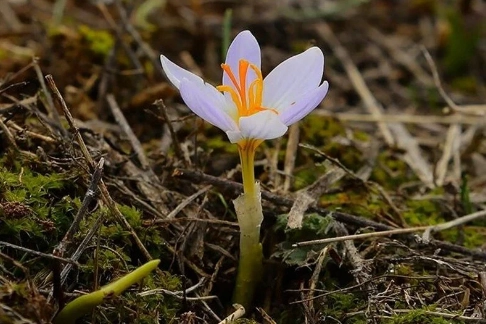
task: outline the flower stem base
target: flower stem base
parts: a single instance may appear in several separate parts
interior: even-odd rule
[[[257,285],[260,283],[262,272],[262,261],[263,259],[262,246],[260,242],[260,228],[263,217],[261,202],[261,198],[260,187],[258,183],[254,183],[254,187],[250,194],[247,192],[234,200],[235,209],[240,227],[240,255],[237,278],[233,298],[234,302],[240,304],[247,309],[251,306]]]

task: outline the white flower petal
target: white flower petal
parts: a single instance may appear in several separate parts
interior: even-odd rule
[[[312,47],[304,52],[290,58],[278,65],[275,69],[270,72],[264,80],[263,106],[269,108],[279,110],[288,106],[298,98],[309,91],[318,87],[322,79],[324,67],[324,56],[321,50],[317,47]]]
[[[234,39],[228,49],[226,57],[226,64],[229,65],[237,80],[239,80],[239,63],[241,59],[244,59],[260,68],[261,64],[261,56],[259,44],[250,31],[246,30],[239,33]],[[255,74],[250,68],[247,77],[247,86],[255,78]],[[223,73],[223,77],[222,84],[233,86],[226,73]]]
[[[239,128],[241,132],[243,138],[262,139],[273,139],[284,135],[288,128],[281,120],[278,115],[274,112],[269,110],[265,110],[257,113],[250,116],[244,117],[239,118]]]
[[[245,139],[240,131],[227,131],[226,133],[231,143],[237,143],[241,140]]]
[[[310,113],[314,108],[316,108],[326,95],[328,91],[329,85],[326,80],[322,85],[315,89],[311,90],[304,94],[293,103],[284,108],[279,111],[279,115],[283,123],[288,126],[300,120]]]
[[[173,85],[178,89],[180,89],[180,83],[184,78],[194,83],[203,83],[202,78],[180,67],[171,61],[163,55],[161,55],[160,58],[163,69],[166,75]]]
[[[208,122],[224,131],[237,130],[238,128],[235,122],[225,110],[226,101],[223,95],[219,91],[209,84],[205,83],[195,83],[187,79],[183,79],[180,83],[180,90],[181,96],[188,107],[197,115]]]

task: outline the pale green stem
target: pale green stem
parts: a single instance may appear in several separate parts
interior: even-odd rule
[[[256,288],[261,280],[263,255],[260,240],[260,227],[263,220],[263,216],[261,202],[261,196],[259,184],[255,182],[254,171],[254,161],[255,149],[262,141],[249,141],[239,146],[239,150],[242,168],[242,173],[244,193],[234,201],[235,209],[237,215],[240,228],[240,255],[237,278],[233,298],[234,302],[242,305],[247,309],[251,306]]]
[[[107,285],[92,293],[78,297],[66,305],[56,316],[53,321],[54,324],[75,324],[76,319],[89,312],[95,307],[103,303],[106,299],[118,296],[132,285],[139,282],[158,266],[160,260],[152,260],[117,280]]]

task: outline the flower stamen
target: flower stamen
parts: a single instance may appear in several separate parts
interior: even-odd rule
[[[233,85],[223,85],[216,87],[220,91],[229,93],[237,108],[238,118],[243,117],[250,116],[256,113],[266,110],[270,110],[277,114],[278,114],[277,109],[262,107],[263,93],[263,79],[261,71],[257,66],[241,58],[238,65],[239,79],[238,81],[228,64],[222,64],[221,66],[223,70],[227,75],[232,84]],[[256,76],[247,89],[246,85],[249,68],[255,72]]]

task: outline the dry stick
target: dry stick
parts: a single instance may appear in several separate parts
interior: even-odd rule
[[[96,221],[94,225],[93,225],[85,236],[82,241],[77,247],[73,254],[71,255],[70,259],[74,261],[76,261],[80,258],[86,247],[94,235],[98,230],[102,223],[104,219],[104,217],[99,217]],[[69,273],[72,268],[72,264],[69,264],[64,267],[62,271],[61,270],[60,279],[61,285],[64,285],[65,282]]]
[[[432,167],[430,165],[423,157],[423,153],[417,141],[409,132],[404,125],[399,123],[390,124],[390,128],[394,134],[397,141],[396,143],[397,147],[402,149],[406,152],[403,157],[405,161],[410,167],[422,182],[432,189],[434,187]]]
[[[455,104],[453,100],[449,97],[443,88],[441,82],[439,74],[435,63],[430,54],[424,46],[421,47],[422,52],[428,63],[431,69],[432,74],[434,82],[441,96],[446,102],[449,107],[453,112],[460,113],[471,113],[471,111],[462,109],[462,108]],[[484,111],[480,114],[472,114],[475,115],[480,115],[484,116]]]
[[[228,324],[232,323],[237,319],[242,317],[245,313],[245,308],[242,306],[238,304],[234,304],[233,307],[237,309],[231,314],[220,322],[217,324]]]
[[[74,134],[79,145],[84,158],[90,167],[90,168],[94,168],[94,162],[79,132],[74,123],[74,120],[72,116],[51,75],[47,75],[46,78],[51,89],[62,108],[71,130]],[[152,258],[147,250],[131,226],[122,214],[111,197],[106,186],[101,179],[99,186],[102,200],[108,207],[110,211],[130,233],[136,244],[147,260],[152,260]]]
[[[305,296],[304,300],[307,300],[304,304],[305,309],[312,314],[315,312],[314,307],[314,293],[319,281],[320,276],[324,261],[328,255],[329,246],[325,246],[319,253],[313,273],[309,280],[309,284],[308,293],[302,292],[302,295]]]
[[[273,185],[274,188],[279,188],[281,181],[280,175],[280,171],[278,169],[279,155],[282,144],[283,137],[279,137],[279,138],[275,140],[274,148],[273,152],[269,158],[268,157],[269,177],[270,181]]]
[[[288,193],[291,184],[292,176],[295,165],[295,161],[299,142],[300,129],[298,123],[296,123],[289,127],[289,135],[285,155],[284,170],[285,178],[283,191]]]
[[[19,106],[26,106],[37,102],[38,98],[36,94],[33,96],[29,97],[18,102],[13,103],[9,104],[0,104],[0,114],[3,114],[8,113],[13,110],[15,110],[19,108]],[[1,90],[0,89],[0,94],[5,90],[9,88],[10,86],[6,88]]]
[[[412,115],[410,114],[406,115],[402,114],[390,115],[383,115],[379,117],[366,114],[344,113],[335,113],[317,109],[313,113],[320,116],[330,116],[346,122],[367,122],[374,123],[380,121],[387,123],[397,123],[420,124],[455,124],[478,125],[482,125],[486,124],[486,120],[477,116],[469,116],[461,114],[457,114],[441,116],[429,115]],[[473,106],[462,106],[462,108],[469,107],[481,107],[486,110],[486,105],[482,106],[475,105]]]
[[[53,118],[56,124],[60,126],[62,125],[60,117],[53,100],[51,94],[48,90],[45,82],[43,74],[38,63],[38,58],[33,58],[33,66],[42,89],[47,101],[46,109],[49,116]],[[61,135],[67,136],[67,133],[63,127],[58,127],[57,130],[61,132]]]
[[[83,199],[82,203],[71,224],[60,243],[54,248],[53,254],[63,256],[66,251],[68,247],[72,242],[73,235],[78,231],[79,224],[84,218],[87,212],[90,205],[94,200],[96,198],[98,186],[101,180],[104,163],[104,159],[102,157],[99,162],[95,168],[93,173],[91,179],[88,189]]]
[[[129,161],[123,164],[123,168],[126,173],[133,176],[138,179],[137,186],[141,192],[145,195],[147,199],[151,200],[154,206],[159,210],[159,214],[167,215],[168,213],[167,207],[162,202],[161,204],[160,194],[162,186],[158,183],[158,179],[151,167],[140,142],[133,132],[117,103],[113,95],[109,94],[107,98],[108,103],[117,123],[128,138],[135,152],[144,172],[140,172],[139,168],[133,163]]]
[[[407,163],[422,181],[429,187],[433,187],[433,182],[432,169],[425,160],[415,140],[401,124],[397,124],[387,125],[380,119],[378,126],[385,139],[386,143],[390,146],[396,144],[401,148],[405,149],[406,153],[404,158]],[[329,43],[333,49],[335,54],[341,61],[356,90],[362,99],[368,111],[373,115],[379,118],[382,117],[382,108],[372,94],[365,82],[362,76],[345,49],[341,44],[327,24],[321,23],[316,26],[316,31],[320,34],[321,38]],[[392,131],[395,133],[393,137]]]
[[[97,2],[96,6],[101,12],[103,16],[110,26],[112,30],[114,30],[118,41],[117,43],[122,47],[128,56],[130,60],[135,67],[137,73],[142,74],[144,70],[143,66],[140,61],[132,50],[127,44],[127,43],[123,41],[123,26],[124,22],[120,21],[121,26],[118,25],[105,4]]]
[[[0,246],[3,246],[18,250],[24,252],[35,255],[40,257],[49,259],[73,265],[79,268],[79,264],[75,261],[54,255],[50,254],[48,254],[33,250],[20,246],[11,243],[0,241]]]
[[[164,103],[162,99],[158,99],[154,103],[162,114],[162,116],[166,122],[168,128],[174,145],[175,154],[179,160],[183,161],[184,165],[187,167],[188,163],[186,159],[184,159],[184,156],[176,133],[172,125],[172,121],[169,118],[169,116],[167,112],[167,108]]]
[[[419,226],[421,227],[406,228],[402,228],[398,229],[367,233],[350,235],[341,236],[337,237],[322,239],[307,241],[299,242],[292,245],[292,247],[299,247],[312,245],[319,244],[325,244],[344,241],[361,239],[374,237],[378,237],[416,232],[425,230],[431,227],[429,226]]]
[[[183,200],[174,210],[167,215],[166,219],[168,220],[172,219],[183,209],[193,201],[201,195],[205,193],[212,188],[212,185],[208,185],[198,191],[192,195]]]
[[[160,63],[158,60],[158,57],[148,43],[145,42],[136,28],[134,28],[125,9],[119,0],[115,0],[114,2],[117,10],[121,19],[122,25],[125,30],[132,36],[133,40],[137,43],[144,54],[148,57],[152,64],[156,69],[157,72],[163,77],[165,76]]]
[[[18,71],[14,73],[7,76],[4,80],[0,81],[0,86],[2,86],[12,80],[16,79],[17,77],[25,72],[34,66],[34,61],[31,61],[29,64],[22,68]],[[1,94],[9,88],[10,87],[7,87],[3,89],[0,89],[0,94]]]
[[[20,82],[12,84],[9,85],[4,88],[0,89],[0,95],[9,90],[16,87],[24,86],[28,84],[28,82],[24,81],[22,82]],[[28,98],[35,98],[36,96],[35,94],[34,96]],[[0,84],[0,88],[2,85],[4,84]],[[1,104],[0,106],[2,106]]]
[[[159,288],[157,288],[138,293],[137,295],[140,296],[148,296],[160,293],[160,292],[169,294],[173,296],[177,296],[181,297],[181,295],[187,295],[201,286],[202,286],[204,282],[205,284],[206,278],[201,278],[196,284],[184,290],[180,291],[170,291],[165,289]]]
[[[447,171],[448,164],[453,154],[459,149],[460,133],[461,130],[459,124],[452,124],[449,128],[442,156],[437,165],[436,174],[436,183],[439,187],[443,184]],[[432,58],[428,51],[422,46],[422,51],[432,71],[434,82],[440,94],[453,112],[468,112],[456,105],[442,87],[438,71]],[[484,111],[480,114],[484,116]]]
[[[35,138],[47,143],[53,144],[58,142],[57,140],[52,137],[36,133],[25,129],[18,125],[14,122],[10,120],[5,124],[10,127],[16,131],[31,137],[31,138]]]
[[[211,184],[224,190],[238,194],[242,192],[242,185],[238,183],[209,175],[196,171],[181,169],[177,169],[173,171],[173,176],[193,181],[195,183],[206,183]],[[315,206],[310,206],[308,211],[317,213],[324,216],[328,215],[332,217],[337,221],[362,227],[369,227],[381,231],[398,230],[386,225],[361,217],[337,211],[329,211],[323,208]],[[431,240],[428,244],[436,248],[440,248],[446,251],[459,253],[481,259],[486,261],[486,253],[478,250],[473,250],[447,242],[435,240]],[[263,198],[279,206],[291,207],[295,200],[286,198],[270,192],[262,191],[262,198]],[[407,235],[407,239],[415,240],[416,236]],[[422,230],[427,229],[425,226]]]
[[[337,58],[341,61],[356,90],[361,97],[369,113],[378,119],[381,119],[382,109],[371,93],[362,76],[349,55],[332,31],[328,24],[324,23],[319,23],[315,28],[320,37],[329,44]],[[378,121],[378,126],[388,146],[394,146],[394,139],[386,124],[381,121]]]
[[[0,128],[3,132],[10,146],[16,151],[20,151],[20,150],[17,145],[14,137],[7,126],[6,125],[0,117]]]
[[[137,137],[136,137],[126,119],[120,109],[113,94],[108,94],[106,97],[108,104],[117,124],[120,126],[123,133],[127,136],[130,143],[133,148],[142,167],[142,169],[146,171],[150,169],[150,164],[145,154],[141,144]]]
[[[68,123],[71,131],[74,135],[76,140],[80,146],[81,151],[84,157],[88,163],[89,168],[92,169],[94,166],[94,162],[86,146],[78,129],[74,123],[74,119],[69,110],[52,77],[52,75],[46,75],[45,77],[48,83],[51,90],[60,104],[66,117]]]
[[[302,227],[302,221],[305,213],[310,205],[316,202],[317,199],[333,184],[341,179],[346,173],[346,171],[335,166],[331,166],[331,168],[311,185],[297,192],[294,203],[288,215],[287,227],[291,229],[300,228]]]
[[[181,217],[177,218],[166,219],[168,218],[161,219],[149,220],[142,221],[142,225],[145,226],[152,226],[158,224],[162,224],[180,222],[199,222],[203,223],[214,224],[224,226],[237,227],[239,226],[237,222],[226,221],[217,219],[207,219],[191,217]]]
[[[442,186],[444,183],[448,168],[449,162],[454,153],[459,150],[460,136],[461,130],[461,126],[457,124],[453,124],[449,126],[446,138],[442,155],[440,159],[437,164],[435,172],[435,182],[437,186]],[[453,180],[459,180],[458,178]]]
[[[62,257],[72,242],[72,238],[77,231],[80,223],[82,221],[86,214],[90,205],[96,197],[99,183],[101,181],[104,159],[101,158],[92,175],[91,180],[81,205],[73,220],[71,225],[60,242],[53,250],[53,254]],[[73,268],[70,264],[61,269],[60,264],[54,264],[52,271],[52,275],[53,287],[52,292],[47,299],[51,299],[55,295],[60,309],[64,306],[64,294],[61,288],[63,285],[68,273]],[[78,246],[77,250],[84,250],[88,241],[86,239]]]
[[[352,272],[355,279],[358,284],[364,283],[367,291],[371,291],[371,283],[370,279],[372,278],[371,271],[370,267],[365,264],[364,260],[355,246],[353,240],[347,240],[343,242],[345,250],[347,251],[346,256],[349,260],[354,269]],[[344,236],[350,234],[343,224],[339,222],[333,222],[332,225],[334,231],[337,235]]]
[[[429,226],[424,233],[423,238],[424,240],[428,240],[431,232],[432,233],[433,233],[449,229],[453,227],[456,227],[461,225],[472,221],[486,216],[486,210],[482,210],[471,214],[469,214],[447,222],[433,226]]]
[[[374,42],[381,44],[391,55],[395,60],[397,62],[405,67],[421,82],[425,85],[429,86],[433,85],[433,80],[423,68],[418,64],[416,60],[407,53],[399,49],[402,39],[398,40],[392,39],[387,35],[385,35],[376,28],[372,27],[367,29],[370,35],[369,39]]]
[[[14,33],[19,32],[22,30],[23,25],[21,21],[17,16],[15,11],[12,8],[9,3],[9,1],[1,1],[0,4],[0,15],[2,15],[3,21],[7,23],[6,24]]]

